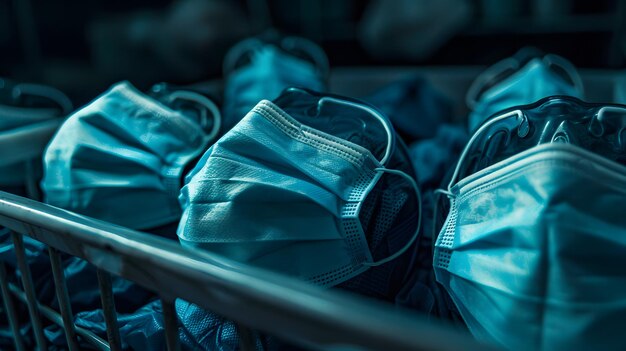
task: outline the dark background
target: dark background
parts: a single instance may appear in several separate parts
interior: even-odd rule
[[[620,69],[626,67],[626,30],[623,19],[626,14],[626,2],[617,0],[388,0],[371,1],[323,0],[84,0],[0,0],[0,76],[14,80],[49,84],[64,90],[77,101],[88,100],[116,81],[127,79],[143,89],[159,81],[187,84],[221,77],[221,58],[231,45],[248,36],[266,32],[270,27],[283,34],[304,36],[320,44],[327,53],[332,67],[347,66],[449,66],[488,65],[513,54],[521,47],[531,45],[544,51],[563,55],[580,68]]]

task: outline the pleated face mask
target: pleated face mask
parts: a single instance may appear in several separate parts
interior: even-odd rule
[[[446,193],[450,199],[450,212],[435,244],[434,263],[437,280],[445,287],[472,333],[481,340],[495,343],[510,349],[535,350],[622,349],[626,307],[623,302],[626,291],[626,270],[621,262],[626,255],[626,168],[623,164],[626,152],[623,144],[626,110],[623,106],[602,106],[582,103],[573,99],[553,99],[538,103],[528,110],[517,110],[495,117],[480,128],[470,140],[461,157]],[[498,129],[514,131],[508,140],[518,146],[518,152],[484,168],[464,167],[473,151],[482,147],[490,133]],[[577,127],[565,133],[556,126],[550,127],[550,122],[554,120],[576,122]],[[537,113],[550,111],[540,125]],[[525,137],[531,146],[523,149]],[[555,128],[557,133],[544,133]],[[560,115],[555,111],[568,112]]]
[[[419,219],[414,221],[404,242],[386,257],[374,261],[360,219],[365,211],[364,201],[385,172],[410,188],[411,201],[421,202],[416,184],[411,176],[401,171],[386,168],[394,150],[395,139],[391,125],[383,116],[369,106],[335,97],[321,96],[291,88],[274,103],[263,100],[239,123],[210,148],[187,177],[180,198],[184,212],[178,231],[181,244],[205,249],[244,262],[290,275],[323,286],[334,286],[376,266],[392,261],[413,245],[419,231]]]
[[[469,116],[469,130],[474,131],[486,120],[491,116],[499,112],[516,106],[530,104],[549,96],[561,95],[584,98],[582,81],[575,68],[570,62],[559,56],[550,54],[542,57],[533,58],[524,63],[514,57],[506,59],[494,65],[480,75],[468,90],[467,101],[468,106],[472,111]]]
[[[37,198],[38,188],[37,183],[40,178],[40,158],[47,144],[65,117],[72,109],[72,105],[69,99],[61,92],[53,88],[35,84],[13,83],[0,79],[0,189],[8,190],[20,188],[27,192],[30,197]]]
[[[200,155],[211,141],[209,131],[205,131],[195,116],[186,115],[142,94],[128,83],[124,82],[116,85],[92,102],[68,117],[47,148],[44,160],[44,177],[42,185],[46,201],[52,205],[135,229],[147,229],[177,221],[182,213],[176,198],[179,192],[183,169],[192,160]],[[198,94],[186,93],[184,97],[191,96],[203,102],[208,110],[212,111],[211,118],[219,118],[219,113],[212,103]]]

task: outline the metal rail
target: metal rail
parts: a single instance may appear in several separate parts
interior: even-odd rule
[[[29,236],[57,250],[82,258],[98,267],[104,312],[113,313],[107,319],[107,332],[111,350],[119,348],[119,335],[116,329],[115,311],[107,295],[109,273],[137,283],[158,293],[162,298],[166,324],[166,345],[171,349],[179,348],[173,304],[174,298],[181,298],[237,322],[242,338],[241,348],[248,348],[245,335],[251,328],[303,346],[319,349],[342,348],[376,350],[486,350],[488,346],[476,342],[469,336],[430,321],[419,315],[374,301],[334,290],[327,290],[290,278],[235,262],[201,250],[183,248],[177,242],[138,232],[82,216],[28,199],[6,193],[0,191],[0,225],[20,234]],[[84,330],[65,325],[69,308],[62,308],[63,319],[58,313],[51,318],[49,308],[40,305],[38,312],[31,306],[31,314],[36,318],[41,313],[72,329],[65,335],[70,338],[84,335]],[[30,304],[39,304],[26,295],[21,297]],[[57,288],[58,296],[64,301],[65,290]],[[55,281],[63,282],[63,277],[56,275]]]

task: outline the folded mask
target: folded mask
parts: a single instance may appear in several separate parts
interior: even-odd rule
[[[99,97],[67,118],[46,149],[44,160],[44,176],[42,187],[47,203],[134,229],[147,229],[177,221],[182,213],[177,200],[184,168],[204,151],[211,140],[196,118],[173,109],[139,92],[126,81],[115,85]]]

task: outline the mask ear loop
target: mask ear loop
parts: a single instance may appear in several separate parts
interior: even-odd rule
[[[405,178],[411,185],[414,189],[417,198],[417,202],[419,206],[419,213],[417,226],[415,232],[411,238],[404,247],[397,251],[392,255],[378,261],[370,263],[364,263],[364,265],[370,267],[374,267],[382,265],[391,261],[397,258],[407,251],[415,242],[420,234],[422,219],[422,211],[423,205],[422,201],[421,192],[417,183],[413,178],[404,172],[398,170],[382,168],[376,168],[375,171],[384,173],[388,173],[400,176]]]
[[[379,112],[373,108],[369,107],[369,106],[353,102],[325,96],[321,98],[318,102],[318,111],[322,108],[325,103],[329,102],[351,107],[352,108],[356,108],[366,112],[375,118],[380,121],[384,128],[387,135],[387,146],[385,150],[385,154],[379,162],[380,164],[385,165],[389,158],[392,150],[391,146],[394,139],[394,135],[387,119]]]
[[[439,208],[439,200],[441,195],[446,195],[451,201],[455,196],[451,190],[455,183],[457,178],[458,178],[461,167],[467,156],[473,144],[488,127],[497,122],[514,116],[522,122],[524,118],[524,116],[521,110],[515,110],[493,118],[488,121],[479,128],[471,137],[460,156],[447,189],[437,189],[434,191],[435,199],[433,210],[432,240],[432,244],[434,247],[438,236],[437,219]]]
[[[584,94],[584,85],[582,79],[579,74],[577,70],[573,64],[564,58],[560,56],[552,54],[548,54],[543,57],[544,63],[549,66],[556,66],[560,68],[567,74],[574,86],[574,88],[582,94]]]
[[[524,113],[520,110],[515,110],[490,119],[479,128],[472,136],[466,145],[462,152],[460,156],[449,184],[446,190],[442,189],[438,189],[434,192],[447,195],[449,197],[454,196],[451,190],[454,185],[455,185],[460,172],[461,167],[465,161],[471,147],[474,143],[484,132],[488,128],[492,125],[502,120],[514,117],[519,120],[520,125],[524,119]]]
[[[372,267],[380,266],[397,258],[409,249],[414,243],[419,235],[421,228],[421,224],[422,218],[421,214],[422,208],[422,201],[421,192],[415,180],[407,174],[401,171],[397,170],[382,168],[375,168],[374,170],[378,172],[388,173],[400,176],[406,179],[411,185],[414,188],[419,206],[419,212],[417,228],[411,239],[405,246],[390,256],[375,262],[369,263],[364,263],[365,266]],[[391,147],[393,140],[393,133],[388,121],[380,112],[366,105],[330,97],[322,97],[318,103],[318,109],[321,109],[325,103],[330,102],[362,110],[379,120],[386,132],[388,141],[385,153],[381,160],[378,162],[382,165],[385,165],[389,158],[391,153]]]
[[[307,54],[312,61],[322,77],[327,78],[329,73],[329,64],[327,56],[322,49],[313,42],[304,38],[290,36],[285,38],[281,42],[281,46],[286,52],[297,49]]]
[[[62,92],[54,88],[37,84],[21,83],[14,86],[12,92],[13,98],[18,98],[23,95],[30,95],[44,97],[54,102],[61,108],[63,117],[68,114],[73,110],[73,105],[70,99]]]
[[[241,59],[243,55],[249,52],[253,52],[259,49],[264,45],[262,41],[257,38],[250,38],[242,41],[234,45],[227,53],[224,58],[222,68],[224,76],[228,76],[232,72],[237,69],[238,63]]]
[[[515,70],[519,68],[519,63],[514,57],[509,57],[494,64],[481,73],[472,83],[469,88],[465,98],[466,104],[470,110],[474,110],[478,102],[479,96],[484,86],[507,70]]]
[[[197,103],[207,108],[213,117],[213,125],[211,130],[206,137],[207,140],[212,140],[216,137],[220,130],[222,121],[222,117],[218,107],[217,107],[213,101],[202,95],[188,91],[179,91],[172,92],[169,96],[170,103],[178,99],[185,100]],[[208,123],[208,116],[202,112],[200,124],[203,129],[207,127]]]

